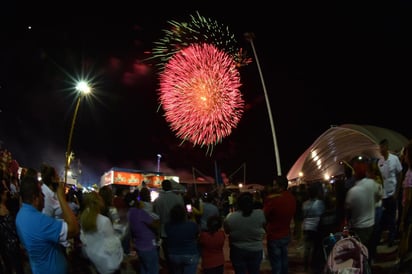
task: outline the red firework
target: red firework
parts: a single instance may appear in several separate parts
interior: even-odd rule
[[[220,142],[224,137],[228,136],[237,125],[243,113],[244,101],[239,90],[241,85],[240,76],[233,58],[229,55],[210,44],[192,44],[173,55],[166,65],[164,70],[160,75],[160,101],[165,113],[166,120],[172,129],[180,139],[191,142],[195,145],[202,145],[212,146]]]

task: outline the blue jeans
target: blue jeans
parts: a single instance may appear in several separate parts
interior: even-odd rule
[[[232,245],[230,247],[230,259],[235,272],[235,274],[260,274],[260,268],[263,257],[263,250],[255,251],[250,251],[238,248]]]
[[[196,274],[197,272],[200,255],[198,254],[186,254],[182,255],[178,254],[170,254],[169,252],[169,257],[171,270],[170,273],[177,274]]]
[[[137,250],[137,251],[139,258],[139,264],[140,274],[158,274],[159,272],[159,255],[158,250],[159,249],[155,248],[154,249],[145,251],[139,250]]]
[[[289,236],[276,240],[271,240],[267,241],[267,244],[268,256],[271,266],[272,270],[272,274],[287,274],[288,272],[288,245],[290,242],[290,236]]]

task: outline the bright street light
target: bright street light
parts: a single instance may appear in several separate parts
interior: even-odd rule
[[[157,154],[157,173],[160,173],[160,158],[162,157],[161,154]]]
[[[64,178],[64,182],[67,183],[67,177],[70,166],[71,161],[73,158],[73,154],[71,150],[72,138],[77,115],[81,100],[84,96],[90,93],[91,93],[91,88],[87,82],[85,81],[82,81],[78,82],[75,88],[78,94],[77,102],[72,120],[69,136],[68,141],[68,145],[66,150],[65,159],[65,167]]]

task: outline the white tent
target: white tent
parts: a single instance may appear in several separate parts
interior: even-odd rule
[[[398,154],[407,143],[408,139],[399,133],[389,129],[368,125],[343,124],[339,126],[334,126],[330,128],[319,137],[298,159],[289,171],[287,175],[288,180],[293,181],[300,180],[308,182],[316,180],[324,180],[334,176],[343,175],[343,167],[342,162],[348,162],[354,157],[358,155],[363,155],[375,158],[379,158],[379,142],[383,139],[389,140],[389,150]]]

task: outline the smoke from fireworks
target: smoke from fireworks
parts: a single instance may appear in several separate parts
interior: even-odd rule
[[[211,44],[193,44],[175,53],[166,65],[164,70],[160,75],[159,99],[165,113],[166,120],[177,136],[184,141],[189,141],[195,145],[205,145],[209,147],[221,142],[222,138],[228,136],[237,125],[243,113],[244,102],[239,89],[241,85],[239,72],[232,57]]]
[[[192,44],[200,44],[205,43],[214,45],[214,46],[232,56],[238,67],[239,66],[244,66],[251,62],[251,58],[248,58],[246,52],[237,47],[237,42],[232,33],[230,32],[228,27],[212,19],[203,17],[197,11],[196,15],[190,15],[190,21],[186,22],[168,21],[170,28],[164,30],[165,36],[155,43],[155,46],[152,53],[154,58],[160,60],[157,64],[162,71],[165,65],[174,54]]]

